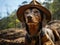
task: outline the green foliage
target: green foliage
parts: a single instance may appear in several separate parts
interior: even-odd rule
[[[49,10],[50,10],[51,13],[53,18],[52,19],[56,20],[54,19],[60,20],[60,0],[44,0],[46,1],[42,4],[46,6],[45,7]],[[51,2],[52,1],[54,2]],[[52,3],[49,3],[50,2]]]
[[[10,28],[20,28],[21,27],[21,23],[20,22],[17,18],[16,13],[16,11],[13,11],[11,15],[10,13],[10,16],[2,18],[0,21],[0,30]]]
[[[60,19],[60,12],[59,14],[60,10],[60,0],[54,0],[52,4],[50,5],[50,9],[52,13],[53,17],[53,19],[58,19],[56,20]]]

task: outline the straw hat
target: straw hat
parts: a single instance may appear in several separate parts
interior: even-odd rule
[[[44,14],[45,14],[47,22],[48,21],[52,20],[51,19],[51,15],[50,11],[45,8],[46,7],[41,6],[41,4],[36,1],[37,2],[33,3],[33,0],[30,4],[24,5],[18,8],[17,12],[17,16],[18,18],[21,22],[25,22],[24,17],[24,11],[27,9],[32,8],[36,8],[42,11],[43,13]]]

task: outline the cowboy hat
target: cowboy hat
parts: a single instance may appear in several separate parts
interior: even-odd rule
[[[18,18],[21,22],[25,22],[24,17],[24,12],[26,9],[33,8],[33,7],[38,9],[42,11],[43,13],[44,14],[45,14],[47,22],[51,20],[51,14],[49,10],[48,10],[44,7],[39,4],[41,3],[36,2],[36,4],[33,4],[33,2],[29,3],[31,4],[24,5],[18,8],[17,12],[17,16]]]

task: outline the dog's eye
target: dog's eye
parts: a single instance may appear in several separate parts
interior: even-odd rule
[[[29,12],[25,12],[25,14],[29,14]]]
[[[39,11],[34,11],[34,13],[39,13]]]
[[[39,15],[41,13],[38,11],[34,11],[34,15]]]

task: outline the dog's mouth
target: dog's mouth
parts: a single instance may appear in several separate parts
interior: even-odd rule
[[[28,19],[27,23],[38,23],[38,22],[31,19]]]

